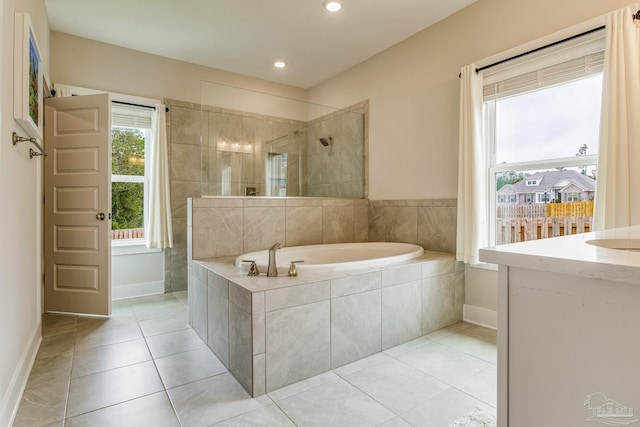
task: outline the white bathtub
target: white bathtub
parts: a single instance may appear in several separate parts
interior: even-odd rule
[[[367,243],[344,243],[286,247],[276,251],[276,260],[279,274],[286,274],[292,261],[304,260],[304,263],[296,264],[297,269],[305,271],[312,270],[342,270],[372,267],[403,261],[422,256],[424,252],[423,248],[417,245],[405,243],[379,242],[369,242]],[[255,260],[261,273],[266,273],[268,262],[268,250],[243,254],[236,258],[235,265],[248,272],[249,263],[242,263],[243,260]]]

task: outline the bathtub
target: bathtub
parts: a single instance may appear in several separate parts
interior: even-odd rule
[[[346,270],[373,267],[404,261],[422,256],[424,252],[423,247],[414,244],[386,242],[369,242],[367,243],[345,243],[284,247],[276,252],[276,260],[279,273],[284,275],[288,271],[291,261],[304,261],[304,263],[296,264],[297,269],[302,271],[325,270]],[[268,264],[268,249],[239,255],[235,261],[235,265],[244,271],[249,269],[249,264],[241,262],[245,260],[255,260],[262,274],[266,272]]]

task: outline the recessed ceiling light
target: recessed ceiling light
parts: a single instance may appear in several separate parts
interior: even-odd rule
[[[283,61],[275,61],[273,65],[277,68],[279,68],[281,69],[286,67],[287,63]]]
[[[342,5],[340,1],[334,0],[324,0],[322,4],[325,9],[331,12],[335,12],[339,11],[342,7]]]

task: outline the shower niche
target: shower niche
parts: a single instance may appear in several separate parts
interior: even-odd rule
[[[200,111],[202,120],[201,135],[202,179],[202,196],[263,196],[276,197],[285,196],[366,198],[365,169],[368,102],[362,102],[344,109],[339,109],[209,82],[202,82]]]

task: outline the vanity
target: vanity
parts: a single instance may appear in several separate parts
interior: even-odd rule
[[[630,227],[499,246],[480,250],[481,261],[498,265],[498,425],[515,427],[621,425],[640,425],[640,226]]]

